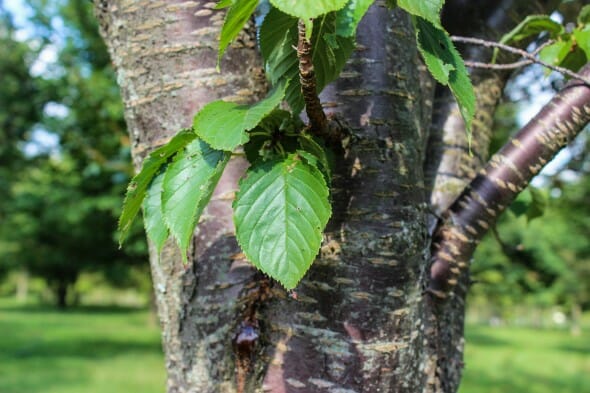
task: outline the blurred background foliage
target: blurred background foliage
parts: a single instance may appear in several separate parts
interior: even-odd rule
[[[28,0],[26,10],[12,15],[0,0],[0,332],[0,392],[96,392],[163,391],[164,369],[155,317],[148,307],[152,292],[142,222],[138,222],[124,249],[118,249],[115,230],[124,191],[132,172],[130,149],[116,79],[88,1]],[[577,392],[590,385],[590,349],[587,338],[590,323],[590,134],[587,129],[517,200],[479,247],[472,266],[473,283],[468,300],[466,372],[462,392]],[[523,116],[541,96],[549,97],[562,80],[533,67],[514,79],[496,116],[492,153],[524,122]],[[572,10],[564,18],[576,18]],[[55,366],[47,367],[49,357]]]
[[[140,224],[136,227],[132,242],[122,250],[118,248],[114,232],[121,205],[121,196],[132,173],[128,140],[120,97],[106,48],[99,36],[90,5],[84,2],[34,0],[29,2],[30,22],[26,30],[16,28],[5,8],[0,7],[0,123],[2,127],[0,154],[0,181],[2,191],[0,206],[0,275],[6,279],[2,289],[4,293],[15,291],[22,299],[35,288],[29,286],[29,276],[42,278],[46,285],[45,291],[38,294],[62,307],[80,298],[76,285],[82,274],[91,273],[116,287],[138,286],[147,292],[149,284],[146,246]]]

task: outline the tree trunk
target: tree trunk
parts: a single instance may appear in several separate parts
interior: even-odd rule
[[[405,13],[387,10],[380,0],[369,11],[358,30],[357,48],[338,80],[326,88],[321,97],[326,109],[348,126],[351,136],[336,153],[338,162],[332,188],[333,212],[319,256],[297,289],[297,300],[240,259],[231,217],[231,199],[245,162],[231,161],[196,232],[186,268],[173,242],[168,241],[160,255],[150,246],[150,259],[168,373],[168,392],[339,392],[454,392],[461,375],[463,304],[449,308],[447,318],[436,318],[441,311],[425,293],[431,240],[428,222],[430,189],[422,168],[433,168],[426,159],[434,85],[419,62],[411,22]],[[175,132],[192,124],[192,116],[210,100],[221,98],[242,102],[254,100],[266,91],[253,24],[242,33],[222,60],[220,75],[215,71],[217,40],[224,13],[213,9],[215,2],[194,1],[96,0],[96,11],[115,66],[123,96],[136,168],[149,151],[166,142]],[[494,106],[502,88],[497,87],[489,106]],[[482,128],[491,126],[483,119]]]
[[[58,281],[57,286],[55,290],[56,302],[57,307],[62,310],[66,308],[67,306],[67,302],[68,286],[67,282],[63,281]]]

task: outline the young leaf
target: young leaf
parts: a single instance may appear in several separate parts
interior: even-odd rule
[[[180,152],[176,155],[174,161],[169,165],[164,178],[162,197],[162,202],[164,219],[172,235],[176,238],[184,259],[186,262],[186,251],[195,228],[202,212],[211,197],[213,191],[230,157],[230,153],[213,149],[202,140],[196,139],[189,144]]]
[[[299,114],[304,106],[298,74],[298,61],[296,51],[293,47],[297,45],[297,20],[273,7],[266,17],[261,25],[260,34],[260,42],[261,52],[266,64],[266,71],[273,83],[284,80],[290,80],[285,98],[294,113]],[[315,71],[318,94],[328,83],[337,78],[345,63],[354,48],[354,37],[344,37],[336,35],[336,17],[333,12],[315,21],[311,42],[313,48],[312,59]]]
[[[420,17],[414,17],[413,20],[416,29],[418,48],[423,57],[428,68],[433,77],[442,84],[449,86],[458,104],[460,111],[465,123],[468,135],[470,135],[471,124],[475,111],[475,96],[473,88],[463,61],[447,33],[443,30],[437,28],[426,20]]]
[[[397,0],[397,5],[412,15],[420,17],[428,21],[437,28],[442,29],[440,22],[440,13],[445,0]]]
[[[327,156],[325,148],[320,145],[311,135],[305,134],[301,134],[299,138],[299,143],[302,150],[306,152],[311,154],[315,159],[317,163],[313,164],[314,166],[318,167],[324,176],[328,185],[331,183],[331,166]]]
[[[548,32],[551,38],[555,38],[563,33],[564,29],[562,25],[554,21],[548,15],[529,15],[513,29],[501,38],[500,43],[505,44],[509,44],[513,42],[517,42],[528,37],[535,36],[542,32]],[[492,59],[492,63],[495,63],[498,51],[496,47]]]
[[[234,2],[230,3],[231,8],[227,11],[220,35],[218,57],[218,66],[225,51],[232,40],[237,36],[254,12],[258,4],[258,0],[237,0]],[[227,1],[225,2],[220,2],[216,7],[228,7]]]
[[[574,37],[580,50],[584,52],[587,60],[590,59],[590,25],[583,30],[575,29],[572,34]]]
[[[322,239],[322,232],[331,214],[331,209],[328,197],[329,190],[320,171],[301,159],[299,155],[293,154],[283,159],[257,164],[249,169],[247,178],[241,181],[234,205],[234,220],[236,227],[236,236],[241,247],[248,259],[259,269],[280,282],[288,289],[294,288],[309,268],[319,250]]]
[[[546,63],[553,65],[560,65],[568,55],[572,49],[574,43],[570,40],[559,40],[545,47],[540,51],[539,56],[540,60]],[[547,73],[550,73],[551,71],[547,69]]]
[[[293,152],[297,149],[297,137],[295,136],[304,126],[299,118],[294,118],[290,112],[279,109],[275,109],[268,115],[253,129],[249,132],[251,135],[249,142],[243,146],[244,152],[249,162],[253,163],[259,159],[267,160],[274,159],[284,151]]]
[[[336,12],[336,34],[345,37],[354,37],[356,33],[356,29],[361,20],[374,0],[350,0],[344,8]]]
[[[162,213],[162,204],[161,199],[162,189],[165,172],[162,171],[154,177],[147,191],[147,194],[143,202],[144,216],[144,223],[147,234],[157,248],[158,253],[160,253],[161,249],[169,234],[168,229],[164,221]]]
[[[153,178],[164,163],[196,137],[195,133],[191,129],[186,129],[181,131],[175,136],[165,145],[155,150],[144,160],[142,168],[138,174],[132,179],[128,187],[124,202],[122,214],[119,219],[118,228],[120,232],[119,243],[122,244],[126,237],[134,218],[140,209],[148,187]]]
[[[256,127],[273,109],[279,105],[285,95],[286,83],[281,83],[273,89],[265,99],[252,106],[246,105],[238,105],[234,103],[222,101],[215,101],[208,104],[194,117],[194,129],[197,135],[215,149],[230,151],[247,142],[249,137],[246,131]]]

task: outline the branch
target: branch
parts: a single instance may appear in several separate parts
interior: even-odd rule
[[[554,71],[559,72],[570,77],[571,78],[580,80],[589,85],[590,85],[590,78],[584,76],[565,68],[549,64],[536,58],[535,56],[542,47],[538,48],[534,53],[530,53],[524,50],[503,44],[499,43],[471,37],[451,36],[452,41],[480,45],[486,47],[492,47],[496,48],[519,55],[533,63],[539,64]],[[484,63],[471,63],[471,65],[480,68],[501,69],[497,67],[506,65],[496,65]]]
[[[328,121],[320,102],[317,92],[317,86],[312,58],[311,42],[306,37],[306,29],[304,21],[299,19],[298,28],[298,35],[297,56],[299,60],[299,71],[301,88],[306,108],[306,112],[310,122],[310,128],[315,134],[321,136],[327,133]]]
[[[432,260],[428,292],[440,298],[445,298],[450,289],[455,286],[462,269],[466,268],[478,243],[500,214],[528,184],[531,179],[571,140],[579,133],[590,120],[590,85],[571,80],[557,95],[494,156],[444,214],[435,231],[431,248]],[[580,72],[580,76],[587,79],[590,75],[590,62]]]
[[[528,60],[523,60],[511,63],[500,64],[482,63],[483,62],[466,61],[464,62],[467,67],[474,68],[478,68],[494,70],[508,70],[520,68],[534,63],[533,61],[526,59]]]

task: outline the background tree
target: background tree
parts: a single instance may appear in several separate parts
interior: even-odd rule
[[[244,163],[235,158],[224,174],[192,241],[186,269],[180,254],[170,240],[160,252],[152,244],[150,258],[164,340],[170,392],[257,391],[289,392],[302,391],[455,391],[460,379],[465,282],[444,260],[446,247],[463,238],[445,236],[457,232],[451,220],[443,220],[434,239],[441,247],[434,250],[435,266],[428,295],[423,289],[427,285],[431,236],[429,196],[434,186],[434,207],[443,212],[486,161],[492,115],[509,75],[486,70],[472,74],[478,102],[474,123],[473,155],[469,154],[458,112],[445,96],[433,101],[434,85],[421,66],[409,16],[398,9],[388,12],[380,1],[369,9],[357,32],[357,46],[339,79],[324,90],[321,97],[327,111],[344,123],[352,134],[337,155],[333,187],[333,217],[327,228],[321,254],[297,289],[297,301],[241,260],[233,233],[230,202]],[[222,74],[216,72],[218,35],[223,15],[212,2],[129,2],[104,0],[94,3],[102,31],[108,44],[122,90],[136,168],[151,150],[166,143],[178,130],[190,126],[192,115],[212,99],[223,97],[241,103],[259,98],[266,88],[261,61],[257,54],[254,24],[249,24],[221,61]],[[454,33],[496,39],[529,13],[553,10],[554,2],[509,1],[504,3],[451,1],[449,15],[461,15],[461,23],[447,27]],[[556,107],[569,109],[576,104],[586,114],[584,87],[577,103],[567,93],[559,96]],[[432,295],[442,294],[449,280],[459,281],[450,300],[438,301]],[[472,60],[490,60],[490,50],[477,50],[467,56]],[[468,260],[473,247],[460,245],[458,262]],[[583,115],[567,130],[572,132],[588,120]],[[565,120],[546,110],[543,114],[563,125]],[[450,212],[461,218],[461,209],[455,208]],[[433,102],[437,117],[430,121]],[[459,178],[461,185],[454,184],[448,178]]]
[[[6,40],[13,40],[2,46],[6,53],[0,65],[8,71],[2,73],[7,88],[0,93],[0,100],[7,102],[0,111],[6,143],[2,143],[3,176],[5,197],[0,204],[4,214],[0,237],[6,246],[0,248],[1,259],[13,268],[19,267],[45,279],[55,294],[57,305],[66,306],[67,292],[83,271],[100,271],[113,284],[130,285],[130,268],[145,265],[146,246],[137,224],[131,247],[119,251],[114,230],[120,209],[119,196],[123,191],[131,173],[128,142],[119,95],[106,49],[99,35],[91,7],[83,3],[32,2],[36,22],[34,34],[21,42],[14,39],[14,28],[7,24]],[[42,61],[42,51],[57,53],[55,62]],[[58,22],[64,25],[58,30],[51,27]],[[54,145],[38,138],[52,139]]]

